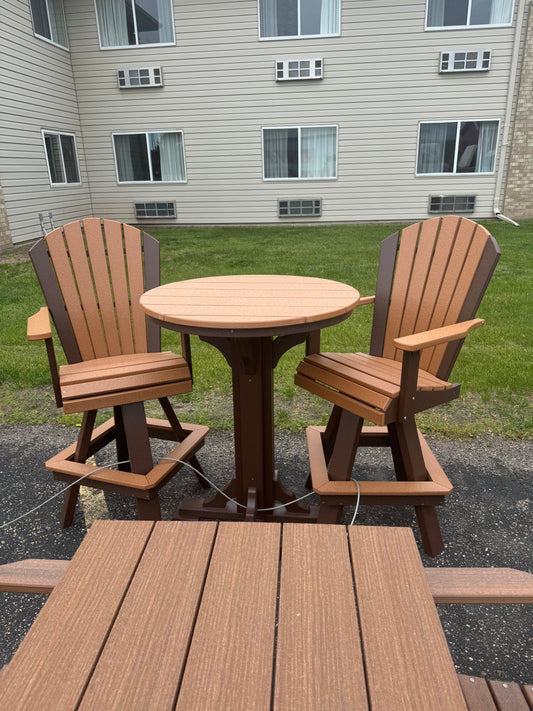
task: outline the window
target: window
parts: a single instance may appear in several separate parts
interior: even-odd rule
[[[436,123],[424,123],[420,124],[417,169],[417,174],[468,173],[488,173],[493,172],[499,124],[498,120],[490,121],[471,121]]]
[[[263,147],[264,179],[319,179],[336,177],[337,155],[337,126],[316,126],[318,127],[263,128]]]
[[[175,202],[171,201],[172,202],[151,202],[135,203],[136,218],[176,218],[175,206]]]
[[[63,0],[30,0],[30,4],[34,31],[35,35],[52,43],[68,49],[68,43],[63,6]]]
[[[113,136],[118,179],[119,183],[134,182],[186,182],[182,132],[155,132],[153,133],[139,133],[117,134]]]
[[[294,217],[298,216],[302,217],[309,216],[321,216],[321,199],[292,199],[288,200],[278,200],[278,217]]]
[[[260,39],[289,37],[338,35],[340,24],[340,0],[259,0]]]
[[[441,195],[439,196],[430,196],[428,210],[429,213],[445,213],[449,214],[454,213],[474,213],[476,197],[475,195]]]
[[[43,131],[43,136],[48,166],[50,181],[52,185],[63,185],[81,183],[80,179],[74,134],[61,133],[48,131]]]
[[[168,44],[174,44],[174,28],[172,4],[171,0],[96,0],[96,5],[100,38],[100,44],[102,48],[115,48],[129,46]]]
[[[427,28],[457,27],[503,25],[510,25],[512,21],[513,0],[428,0],[427,13]]]
[[[276,81],[308,79],[322,79],[323,59],[315,59],[276,60]]]
[[[123,69],[117,70],[118,83],[120,88],[130,88],[157,87],[163,85],[161,67],[148,67],[142,68]]]
[[[443,72],[488,71],[490,67],[491,57],[491,50],[472,50],[470,51],[464,50],[441,52],[440,71]]]

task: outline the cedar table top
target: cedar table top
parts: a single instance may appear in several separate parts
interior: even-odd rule
[[[166,284],[146,292],[139,301],[147,314],[166,323],[201,329],[266,329],[313,324],[349,315],[359,300],[359,293],[351,286],[335,281],[311,277],[279,275],[234,275],[201,278]]]
[[[99,521],[95,522],[0,681],[0,708],[52,710],[174,709],[183,710],[362,710],[457,711],[466,707],[411,529],[399,528],[268,523]]]

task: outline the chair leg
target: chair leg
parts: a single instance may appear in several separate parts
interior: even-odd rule
[[[75,485],[68,488],[65,493],[63,506],[61,516],[61,524],[63,528],[71,527],[73,520],[77,501],[80,485]]]
[[[161,521],[161,511],[159,499],[157,493],[153,498],[148,500],[144,499],[136,499],[138,515],[139,520]]]
[[[436,510],[434,506],[423,505],[425,506],[415,506],[415,510],[420,531],[424,550],[429,556],[434,557],[441,553],[444,549],[444,545]]]
[[[88,456],[90,442],[96,418],[97,410],[93,410],[84,412],[80,431],[73,460],[77,462],[84,463]],[[72,525],[77,501],[80,487],[80,485],[75,485],[69,487],[65,492],[64,501],[61,516],[61,524],[64,529]]]
[[[168,398],[158,398],[162,408],[170,424],[178,436],[178,441],[182,441],[187,436],[181,425]],[[190,458],[190,464],[199,472],[195,472],[200,485],[205,489],[209,489],[210,485],[207,481],[201,474],[204,474],[203,470],[196,456]]]
[[[404,473],[406,479],[412,481],[423,481],[428,478],[428,474],[420,445],[415,419],[411,416],[401,423],[396,423],[388,429],[394,432],[394,442],[398,449],[395,459],[395,468],[401,477]],[[430,505],[414,506],[425,552],[433,558],[444,550],[444,545],[435,507]],[[397,462],[397,458],[402,460]]]
[[[344,507],[341,505],[329,505],[326,499],[321,497],[320,502],[317,519],[317,523],[324,524],[340,524]]]

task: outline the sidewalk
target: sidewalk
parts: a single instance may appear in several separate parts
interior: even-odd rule
[[[436,560],[422,554],[423,564],[440,566],[511,567],[532,571],[532,442],[484,438],[468,441],[430,440],[430,444],[455,488],[446,505],[438,510],[446,549]],[[461,673],[523,683],[533,683],[533,654],[532,649],[533,605],[476,606],[440,605],[438,609],[457,670]],[[83,487],[73,527],[63,530],[60,525],[61,496],[9,527],[0,529],[0,563],[29,558],[71,558],[93,521],[99,518],[136,519],[135,503],[131,500]],[[62,488],[44,468],[44,461],[77,438],[77,431],[57,425],[37,426],[4,426],[0,432],[0,489],[2,493],[0,524],[11,520],[41,503]],[[46,598],[39,596],[0,593],[0,667],[9,661]],[[281,480],[298,495],[305,494],[304,484],[308,471],[305,435],[276,432],[276,463]],[[212,432],[198,455],[208,476],[219,486],[230,480],[233,464],[232,433]],[[413,509],[408,508],[361,507],[357,524],[413,526],[416,538],[420,542]],[[184,496],[204,496],[192,472],[182,471],[160,493],[163,519],[170,519],[177,503]],[[360,478],[371,477],[373,469],[390,466],[386,453],[366,449],[361,453]],[[347,508],[345,523],[350,522],[352,509]],[[116,456],[110,451],[109,462]]]

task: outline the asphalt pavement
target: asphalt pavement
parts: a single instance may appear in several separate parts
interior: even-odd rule
[[[441,566],[512,567],[532,572],[532,548],[531,525],[532,493],[531,442],[486,437],[465,441],[433,439],[429,443],[455,488],[445,506],[438,509],[445,544],[445,551],[434,560],[421,553],[424,564]],[[460,673],[505,681],[533,683],[533,605],[439,605],[438,609],[456,668]],[[62,530],[59,520],[63,496],[57,497],[13,524],[0,528],[0,564],[28,558],[71,558],[93,521],[100,518],[136,519],[134,500],[82,487],[73,526]],[[36,426],[3,426],[0,431],[0,481],[1,503],[0,526],[26,513],[60,491],[64,485],[55,481],[44,468],[44,461],[76,439],[76,429],[55,425]],[[46,596],[0,593],[0,667],[9,661],[46,600]],[[276,436],[276,465],[281,480],[299,496],[307,493],[304,486],[308,471],[305,435],[277,431]],[[212,431],[198,456],[206,472],[216,485],[223,485],[231,478],[233,459],[232,433]],[[361,507],[355,524],[411,526],[420,545],[413,507]],[[204,496],[193,472],[183,470],[160,493],[163,518],[170,519],[178,502],[186,496]],[[383,471],[391,469],[390,457],[386,451],[364,449],[357,458],[357,478],[383,478]],[[111,463],[116,457],[112,449],[98,455],[97,464]],[[166,454],[168,443],[155,450],[156,458]],[[346,508],[345,523],[350,522],[352,509]]]

